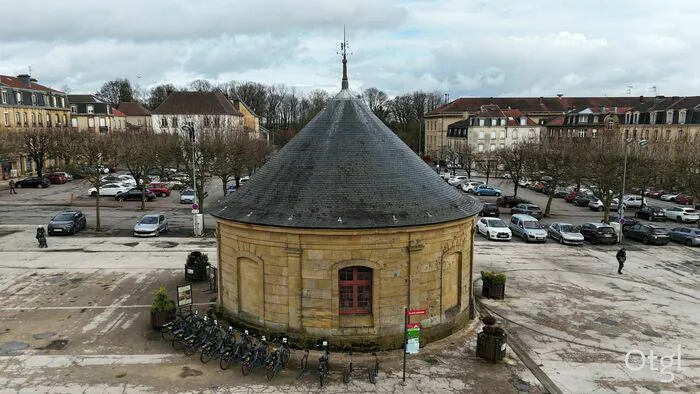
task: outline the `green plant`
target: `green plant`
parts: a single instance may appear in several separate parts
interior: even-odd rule
[[[483,317],[482,321],[484,325],[488,326],[492,326],[496,324],[496,318],[490,315],[487,315]]]
[[[481,271],[481,277],[483,282],[485,283],[487,282],[493,284],[502,284],[506,283],[506,275],[502,273],[499,272]]]
[[[202,266],[206,268],[209,264],[208,255],[206,254],[202,254],[202,253],[198,251],[194,251],[189,254],[189,255],[187,259],[187,266]]]
[[[505,331],[502,327],[495,325],[487,325],[483,327],[482,331],[483,333],[488,335],[501,337],[505,336]]]
[[[168,296],[167,289],[162,285],[155,294],[154,300],[150,311],[157,312],[168,312],[172,311],[176,309],[176,305],[174,301]]]

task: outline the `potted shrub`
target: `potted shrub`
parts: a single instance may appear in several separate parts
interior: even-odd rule
[[[507,336],[505,331],[503,328],[496,324],[496,320],[493,316],[487,315],[482,320],[484,326],[482,330],[477,336],[477,347],[476,352],[478,357],[482,358],[495,363],[501,360],[505,357],[506,351]]]
[[[208,257],[206,254],[203,254],[199,251],[193,251],[188,255],[185,266],[185,280],[189,282],[198,282],[207,280],[207,267],[209,266]]]
[[[482,287],[482,296],[486,298],[499,299],[504,299],[505,295],[504,296],[505,289],[506,275],[499,272],[481,271]]]
[[[175,318],[176,310],[176,304],[174,300],[169,297],[165,287],[161,286],[155,295],[151,310],[151,324],[153,329],[160,329],[167,323],[171,321]]]

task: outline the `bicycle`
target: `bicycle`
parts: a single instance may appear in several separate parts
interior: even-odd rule
[[[226,345],[232,342],[235,344],[235,330],[230,325],[225,332],[222,327],[217,327],[213,334],[213,339],[209,340],[202,346],[200,356],[200,361],[205,364],[209,361],[220,357]]]
[[[372,354],[375,358],[375,362],[373,366],[369,368],[368,369],[369,379],[370,383],[375,384],[377,383],[379,371],[379,363],[378,356],[375,350],[374,352],[373,350]]]
[[[246,376],[251,372],[254,367],[260,367],[265,365],[264,362],[267,356],[268,350],[268,344],[265,336],[262,336],[260,340],[257,345],[252,352],[248,352],[243,358],[242,371],[243,375]]]
[[[241,340],[236,342],[233,346],[230,346],[225,349],[222,354],[219,365],[222,370],[226,370],[230,365],[231,361],[237,362],[242,361],[243,355],[252,350],[251,345],[251,337],[249,332],[246,328],[241,335]]]
[[[287,338],[283,337],[279,348],[273,348],[271,353],[267,357],[265,362],[266,372],[266,376],[269,382],[279,373],[279,371],[285,367],[290,357],[290,351],[287,345]]]
[[[319,362],[318,369],[320,386],[323,387],[326,382],[328,377],[330,374],[330,366],[329,362],[330,352],[329,346],[327,341],[323,341],[322,345],[324,349],[323,355],[319,358]]]
[[[161,332],[162,338],[166,341],[170,342],[175,339],[175,332],[187,325],[192,323],[198,316],[198,312],[196,309],[194,312],[187,315],[183,315],[179,311],[173,320],[163,325]]]

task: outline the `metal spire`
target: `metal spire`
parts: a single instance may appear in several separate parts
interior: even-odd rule
[[[341,51],[342,57],[343,71],[342,84],[341,86],[344,90],[349,88],[349,85],[347,73],[347,49],[349,46],[348,42],[346,41],[345,26],[344,24],[343,37],[343,41],[341,44]]]

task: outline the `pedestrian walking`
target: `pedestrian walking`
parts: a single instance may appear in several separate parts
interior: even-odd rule
[[[16,190],[15,189],[15,181],[12,179],[11,178],[9,182],[10,194],[17,194]]]
[[[47,248],[47,242],[45,230],[42,226],[38,226],[35,238],[38,240],[40,249],[41,248]]]
[[[624,266],[624,264],[626,260],[626,251],[624,247],[623,247],[616,253],[616,258],[618,262],[618,273],[622,275],[622,270]]]

